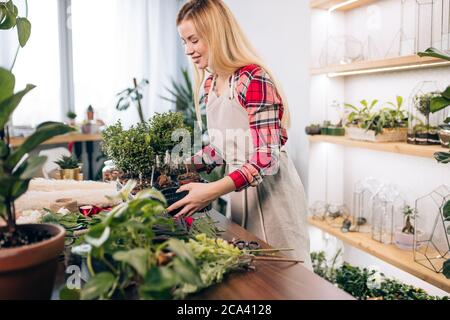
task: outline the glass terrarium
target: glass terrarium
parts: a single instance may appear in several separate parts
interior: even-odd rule
[[[328,206],[326,202],[322,201],[315,201],[311,206],[309,209],[309,211],[313,219],[319,220],[323,220],[325,219],[328,208]]]
[[[447,116],[448,110],[444,109],[434,113],[431,112],[430,107],[432,97],[440,96],[440,92],[437,82],[433,81],[422,81],[413,90],[409,99],[408,137],[407,142],[412,144],[429,145],[440,144],[439,134],[438,136],[439,125],[443,123]]]
[[[365,232],[371,232],[370,224],[372,223],[372,219],[373,199],[374,197],[382,187],[383,185],[380,181],[374,178],[369,177],[356,182],[354,187],[353,194],[352,208],[351,215],[350,219],[351,223],[350,231]]]
[[[449,242],[450,234],[450,189],[446,186],[441,186],[429,194],[416,200],[416,215],[414,219],[414,227],[415,231],[414,240],[414,260],[428,268],[436,272],[442,272],[443,268],[443,263],[450,258],[450,246]]]
[[[402,212],[405,205],[405,200],[398,188],[394,185],[385,185],[377,192],[373,198],[371,231],[372,235],[372,239],[387,244],[393,243],[395,227],[402,215]]]

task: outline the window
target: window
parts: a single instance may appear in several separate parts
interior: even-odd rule
[[[119,118],[123,119],[123,124],[128,125],[139,121],[137,110],[133,105],[126,111],[119,112],[115,110],[117,99],[116,94],[128,87],[133,86],[133,77],[137,77],[138,83],[144,77],[148,68],[147,40],[146,11],[146,1],[138,0],[89,0],[89,10],[86,9],[86,2],[80,1],[72,1],[71,12],[74,74],[75,112],[84,119],[88,105],[92,105],[97,117],[108,123],[114,122]],[[148,103],[148,91],[144,91],[143,103]],[[144,110],[148,109],[143,105]]]
[[[13,71],[16,77],[16,91],[24,89],[27,83],[36,85],[36,88],[26,95],[19,106],[13,114],[12,125],[36,125],[44,121],[59,121],[63,120],[61,101],[59,45],[57,0],[41,0],[39,1],[28,1],[29,9],[29,20],[32,21],[32,31],[30,39],[26,46],[20,49]],[[17,43],[17,39],[11,39],[12,46],[8,49],[14,50]],[[25,12],[23,7],[19,7],[20,13]]]

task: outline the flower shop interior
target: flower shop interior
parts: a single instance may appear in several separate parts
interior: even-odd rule
[[[0,0],[0,299],[211,299],[444,300],[450,295],[450,0],[195,0],[193,8],[224,2],[261,58],[274,75],[289,105],[290,121],[286,149],[304,188],[310,265],[288,253],[294,249],[278,247],[232,219],[231,194],[223,194],[190,217],[175,219],[166,209],[189,193],[175,191],[183,185],[216,183],[226,176],[224,165],[199,174],[169,153],[180,141],[174,130],[183,128],[191,145],[191,136],[200,135],[200,149],[208,143],[207,134],[198,129],[195,99],[200,99],[196,86],[195,66],[186,55],[186,39],[181,39],[177,16],[187,0],[91,0],[87,3],[80,0]],[[207,124],[207,111],[201,100],[199,117]],[[293,191],[288,197],[302,197]]]

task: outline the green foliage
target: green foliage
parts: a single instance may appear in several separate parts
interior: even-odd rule
[[[75,112],[71,111],[70,111],[66,113],[67,118],[72,119],[70,120],[74,120],[77,116],[77,114]]]
[[[419,52],[418,55],[421,57],[433,57],[442,59],[450,61],[450,53],[440,50],[432,47],[427,49],[423,52]]]
[[[172,135],[175,130],[183,129],[187,130],[184,132],[190,134],[189,128],[185,126],[183,116],[180,112],[169,112],[163,113],[156,113],[150,120],[150,126],[152,147],[155,154],[160,155],[164,155],[167,150],[171,151],[173,147],[179,143],[179,141],[172,139]]]
[[[91,277],[81,291],[79,299],[104,299],[131,298],[125,293],[131,289],[134,294],[133,298],[150,299],[160,299],[183,298],[190,294],[221,281],[226,273],[247,265],[251,262],[246,254],[224,240],[209,238],[204,234],[191,234],[188,242],[188,237],[170,237],[167,241],[161,242],[158,237],[160,230],[176,232],[177,226],[173,218],[165,214],[164,197],[157,190],[144,190],[136,195],[134,199],[121,204],[102,217],[100,221],[90,227],[83,240],[90,245],[90,250],[87,254],[87,263]],[[76,299],[79,293],[66,290],[61,293],[61,297]]]
[[[77,159],[73,156],[62,156],[62,158],[54,162],[62,169],[72,169],[79,168],[79,164]]]
[[[17,27],[18,40],[21,47],[25,46],[31,34],[31,24],[26,17],[18,17],[18,8],[14,5],[13,1],[9,1],[5,2],[1,1],[0,4],[0,30],[8,30]],[[27,1],[26,4],[27,7]]]
[[[134,87],[128,88],[124,90],[117,94],[119,98],[115,108],[120,111],[128,109],[132,104],[136,103],[141,123],[145,122],[141,105],[140,101],[141,101],[143,97],[142,92],[143,88],[149,84],[149,82],[147,79],[143,79],[138,85],[135,78],[133,79],[134,83]]]
[[[438,152],[434,153],[434,156],[437,161],[444,164],[450,163],[450,153],[448,152]]]
[[[445,261],[443,265],[443,272],[444,276],[448,279],[450,279],[450,259],[449,259]]]
[[[144,177],[150,177],[152,165],[155,165],[155,155],[164,155],[167,150],[171,151],[173,147],[180,142],[177,140],[172,140],[172,133],[176,130],[181,129],[185,129],[189,132],[183,122],[183,117],[181,113],[168,112],[161,114],[157,113],[147,122],[141,123],[131,126],[128,130],[124,130],[120,121],[113,125],[106,128],[102,133],[103,139],[102,147],[105,154],[121,169],[133,178],[137,178],[141,175]]]
[[[399,281],[387,278],[383,274],[373,270],[351,266],[348,262],[337,268],[334,266],[335,258],[331,267],[326,263],[325,254],[322,250],[321,252],[311,252],[311,256],[314,272],[353,296],[360,300],[372,299],[395,300],[440,300],[441,298],[429,295],[424,290],[408,285],[404,284]],[[443,297],[442,300],[448,300],[449,297]],[[450,267],[450,261],[446,264]]]
[[[73,130],[73,129],[60,123],[50,122],[40,125],[33,134],[26,139],[17,149],[13,150],[9,146],[10,144],[7,124],[13,112],[18,106],[25,95],[36,86],[28,84],[22,91],[14,93],[15,85],[15,77],[12,72],[0,67],[0,187],[0,217],[6,221],[8,226],[8,237],[14,237],[15,233],[15,211],[13,203],[16,199],[26,192],[30,181],[46,161],[46,157],[40,156],[35,156],[25,157],[42,143],[56,135],[67,133]],[[25,18],[18,16],[18,9],[11,0],[7,2],[0,2],[0,30],[6,30],[17,27],[19,43],[22,48],[25,45],[29,38],[31,31],[31,23]],[[27,8],[26,0],[25,4]]]
[[[441,94],[438,92],[427,92],[429,93],[419,94],[413,97],[414,105],[419,112],[426,117],[428,117],[430,113],[434,113],[434,112],[438,111],[434,105],[432,109],[432,104],[435,99],[441,97]]]
[[[192,82],[189,76],[189,73],[187,69],[181,69],[182,74],[183,78],[183,82],[179,83],[172,78],[171,83],[172,88],[166,88],[166,89],[170,95],[169,97],[161,97],[165,100],[171,102],[175,104],[175,110],[182,113],[184,117],[184,122],[187,127],[194,128],[195,123],[197,119],[196,115],[194,99],[194,95],[192,86]],[[203,120],[206,122],[206,119]]]
[[[370,104],[365,100],[360,101],[361,107],[357,107],[346,103],[345,107],[352,110],[347,117],[347,122],[355,126],[368,130],[374,130],[376,134],[382,133],[384,129],[403,128],[407,126],[408,114],[405,110],[402,110],[403,100],[402,96],[396,96],[396,103],[388,102],[386,104],[391,107],[384,107],[377,111],[373,111],[379,100],[373,100]]]
[[[103,140],[102,145],[102,151],[106,154],[107,158],[113,160],[115,164],[132,178],[139,178],[140,173],[145,177],[150,177],[151,173],[151,167],[154,163],[154,153],[151,142],[151,135],[149,123],[138,123],[132,126],[128,130],[124,130],[120,121],[115,124],[107,127],[102,133]]]

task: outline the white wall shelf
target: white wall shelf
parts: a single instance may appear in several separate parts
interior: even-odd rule
[[[411,55],[409,56],[397,57],[378,60],[366,61],[361,61],[353,63],[340,65],[331,66],[320,68],[314,68],[310,69],[310,75],[318,75],[325,74],[331,77],[346,76],[375,73],[378,72],[392,72],[396,71],[444,66],[450,66],[450,62],[440,59],[428,57],[420,57],[416,55]]]
[[[347,147],[368,149],[378,151],[394,153],[429,158],[434,158],[434,153],[439,152],[449,152],[449,150],[438,145],[431,145],[429,146],[409,144],[404,142],[389,142],[381,143],[352,140],[352,139],[346,137],[342,137],[323,135],[308,136],[309,141],[313,143],[319,142],[323,142],[346,146]]]
[[[431,284],[445,291],[450,293],[450,279],[445,278],[443,274],[434,272],[431,270],[414,261],[413,252],[402,250],[392,244],[387,245],[372,239],[369,233],[352,232],[346,233],[341,232],[339,228],[334,228],[324,221],[314,219],[310,217],[308,219],[309,224],[339,239],[348,244],[372,255]]]
[[[337,7],[336,10],[341,11],[347,11],[366,5],[379,1],[380,0],[357,0],[353,1],[343,0],[311,0],[310,3],[310,7],[314,9],[320,9],[329,10],[333,8],[333,7]]]

